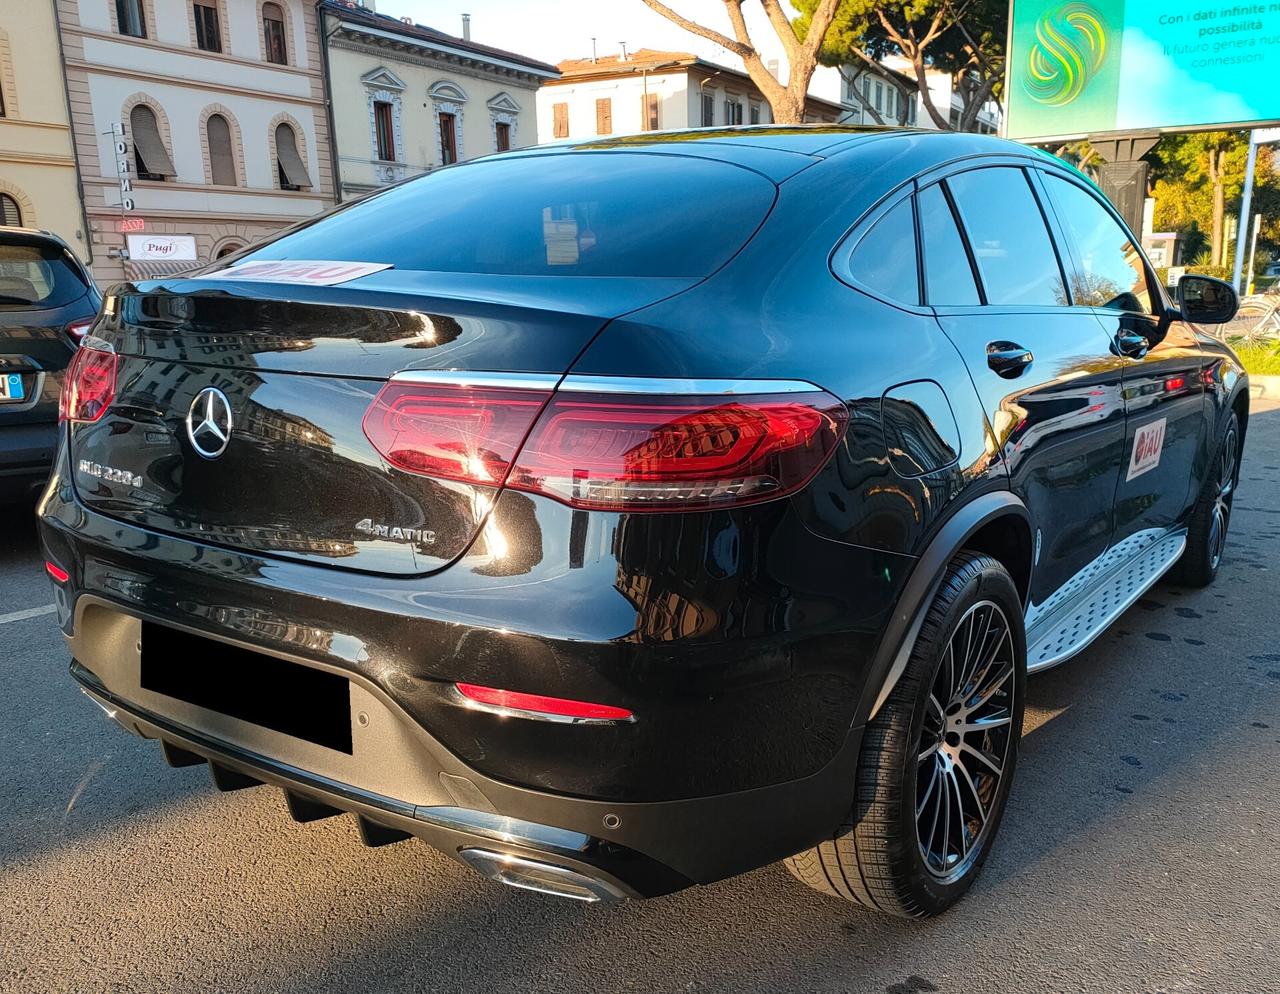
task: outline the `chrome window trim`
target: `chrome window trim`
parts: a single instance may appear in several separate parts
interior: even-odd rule
[[[562,376],[548,373],[487,371],[410,369],[398,372],[391,377],[391,382],[465,386],[484,388],[500,387],[551,390],[568,393],[734,396],[748,394],[788,394],[823,392],[823,388],[808,381],[734,378],[723,379],[573,374]]]
[[[633,394],[716,395],[764,394],[822,392],[822,388],[808,381],[790,380],[713,379],[687,378],[663,378],[570,374],[565,377],[559,388],[560,392],[579,392]]]
[[[559,374],[456,370],[425,370],[411,369],[394,373],[390,382],[450,385],[486,388],[498,387],[553,390],[562,378]]]

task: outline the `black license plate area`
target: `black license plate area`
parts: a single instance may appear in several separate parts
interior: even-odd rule
[[[144,689],[351,755],[352,750],[350,683],[345,677],[153,623],[142,622],[140,683]]]

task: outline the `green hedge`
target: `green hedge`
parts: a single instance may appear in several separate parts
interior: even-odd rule
[[[1229,281],[1233,278],[1233,267],[1227,266],[1186,266],[1185,271],[1189,274],[1199,274]],[[1160,268],[1155,272],[1162,285],[1168,286],[1168,268]]]
[[[1233,347],[1239,357],[1247,372],[1254,375],[1280,375],[1280,343],[1271,344],[1267,343],[1255,344],[1234,344]]]

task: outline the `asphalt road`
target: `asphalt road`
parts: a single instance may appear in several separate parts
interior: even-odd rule
[[[27,516],[7,511],[0,527],[0,991],[197,991],[614,991],[1091,992],[1280,992],[1280,446],[1280,411],[1254,408],[1227,559],[1215,586],[1194,592],[1159,584],[1081,657],[1031,681],[1023,756],[996,852],[970,897],[941,919],[916,924],[889,920],[810,892],[777,866],[656,901],[600,909],[499,888],[414,841],[373,851],[362,847],[350,818],[294,825],[277,790],[214,793],[205,768],[165,768],[157,745],[126,736],[73,687],[51,614],[21,615],[52,600]]]

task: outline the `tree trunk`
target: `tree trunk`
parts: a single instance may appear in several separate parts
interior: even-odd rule
[[[774,122],[781,124],[798,124],[803,123],[805,110],[805,96],[798,96],[788,88],[782,95],[770,101]]]

